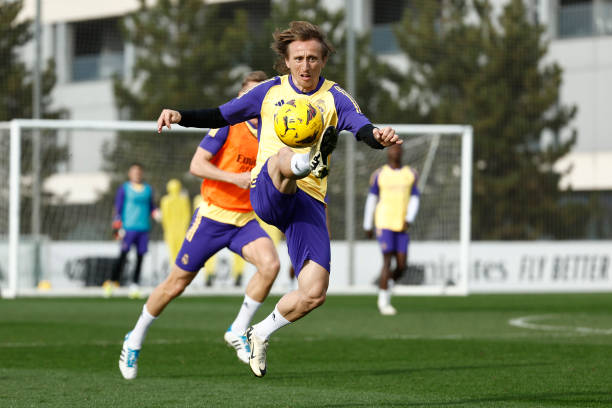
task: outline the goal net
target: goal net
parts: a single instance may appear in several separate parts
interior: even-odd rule
[[[417,183],[420,191],[420,205],[418,214],[409,232],[408,268],[393,290],[398,294],[468,294],[468,260],[469,256],[472,141],[472,131],[470,126],[438,125],[407,125],[397,124],[392,126],[403,140],[402,164],[411,166],[419,175]],[[340,223],[344,227],[336,235],[332,229],[332,238],[340,238],[347,241],[346,258],[332,252],[332,271],[335,261],[347,259],[349,272],[343,283],[360,292],[366,292],[376,283],[382,264],[382,253],[376,240],[367,240],[363,227],[364,208],[372,173],[388,162],[386,150],[374,150],[358,142],[351,150],[348,142],[351,138],[342,138],[334,155],[332,166],[333,179],[329,183],[329,205],[332,216],[336,212],[353,214],[332,220],[332,224]],[[344,157],[348,158],[339,167],[337,162]],[[354,209],[346,208],[352,200]],[[354,242],[349,238],[353,229]]]
[[[156,204],[166,192],[166,184],[171,178],[182,182],[183,192],[191,200],[198,195],[200,180],[189,174],[190,160],[205,131],[175,127],[158,135],[154,122],[46,120],[16,120],[0,124],[0,287],[2,297],[48,294],[102,295],[100,285],[110,277],[113,264],[119,253],[119,243],[112,238],[111,217],[114,195],[119,185],[127,179],[127,169],[131,163],[143,164],[145,181],[153,186]],[[404,140],[404,162],[418,171],[421,194],[420,211],[412,228],[408,271],[395,290],[399,293],[464,294],[468,289],[469,214],[471,189],[471,128],[462,126],[393,125]],[[386,152],[373,150],[360,143],[350,147],[349,138],[343,135],[333,156],[328,192],[332,246],[332,271],[330,277],[330,292],[375,292],[374,282],[380,269],[382,257],[376,241],[366,241],[362,230],[363,210],[371,173],[386,162]],[[165,278],[171,264],[160,224],[154,224],[147,254],[142,267],[141,285],[151,289]],[[195,279],[188,291],[195,293],[241,293],[254,270],[247,265],[240,286],[236,286],[230,272],[234,260],[229,251],[223,250],[216,264],[216,287],[206,287],[207,279]],[[285,244],[278,246],[282,269],[272,291],[283,294],[291,285],[288,276],[289,262]],[[124,281],[129,278],[136,254],[131,253],[123,275]]]

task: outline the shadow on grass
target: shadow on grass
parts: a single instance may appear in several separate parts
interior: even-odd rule
[[[612,403],[612,392],[578,392],[556,393],[552,392],[550,393],[539,393],[496,396],[485,396],[478,398],[465,398],[449,401],[413,402],[377,402],[375,406],[412,407],[435,407],[458,406],[465,405],[470,407],[476,404],[511,402],[534,402],[542,404],[559,404],[551,406],[570,406],[574,407],[578,404],[608,404]],[[353,407],[371,407],[371,403],[349,402],[339,404],[335,403],[320,406],[328,408]],[[596,398],[606,396],[611,398]],[[588,407],[594,405],[583,405]]]
[[[552,365],[549,363],[537,363],[510,364],[494,364],[472,365],[451,366],[421,367],[415,368],[411,367],[382,369],[342,369],[334,370],[312,371],[286,372],[271,376],[269,381],[290,379],[297,378],[303,378],[305,374],[313,374],[320,377],[328,376],[347,375],[371,375],[375,376],[404,374],[405,375],[413,373],[433,371],[437,372],[444,371],[473,370],[500,369],[531,367]]]
[[[321,379],[329,377],[346,376],[387,376],[406,375],[414,373],[433,371],[437,372],[444,371],[473,370],[502,369],[543,366],[552,365],[549,363],[525,363],[523,364],[493,364],[473,365],[451,366],[442,366],[411,368],[412,367],[381,369],[351,369],[323,370],[304,370],[296,372],[289,372],[281,370],[272,372],[266,376],[263,381],[270,382],[282,381],[294,379],[303,379],[306,374]],[[239,378],[250,375],[252,375],[246,364],[240,372],[231,372],[221,373],[217,372],[203,373],[173,373],[162,376],[148,376],[148,378],[215,378],[230,378],[234,377]]]

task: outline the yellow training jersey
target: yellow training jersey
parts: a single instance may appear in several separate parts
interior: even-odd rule
[[[407,209],[411,194],[415,192],[418,194],[416,187],[416,176],[409,166],[404,166],[398,169],[393,169],[389,165],[385,165],[378,170],[374,174],[370,189],[370,193],[377,195],[379,197],[375,212],[375,225],[377,229],[386,229],[394,231],[403,231]]]
[[[351,96],[334,82],[326,80],[321,77],[317,87],[312,91],[305,93],[299,90],[293,83],[290,75],[284,75],[262,82],[245,93],[220,107],[223,117],[230,123],[237,123],[256,117],[260,120],[258,131],[259,147],[256,164],[251,173],[253,187],[256,182],[257,176],[268,159],[286,146],[276,135],[274,128],[274,115],[277,109],[289,100],[301,98],[307,99],[322,112],[324,127],[334,126],[339,130],[347,130],[355,134],[363,126],[370,123]],[[297,181],[298,187],[319,201],[324,202],[327,190],[327,178],[319,179],[310,174],[305,178]],[[310,148],[293,148],[294,152],[301,153],[308,152]]]

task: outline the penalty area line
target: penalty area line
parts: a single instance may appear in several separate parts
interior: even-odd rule
[[[72,342],[38,342],[8,342],[4,343],[0,342],[0,348],[34,348],[75,346],[113,346],[122,345],[124,341],[102,341],[80,342],[76,343]],[[154,339],[145,343],[155,345],[178,344],[196,343],[196,340],[191,341],[176,339],[178,340],[162,339]]]
[[[512,326],[526,329],[544,331],[559,331],[572,333],[585,334],[612,335],[612,329],[601,329],[588,327],[555,325],[536,323],[538,321],[558,317],[558,315],[549,314],[547,315],[533,315],[520,317],[508,320],[508,324]]]

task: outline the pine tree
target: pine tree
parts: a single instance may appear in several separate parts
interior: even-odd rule
[[[208,5],[201,0],[159,0],[151,7],[146,0],[141,0],[140,9],[124,18],[123,29],[126,42],[133,44],[136,50],[136,57],[132,74],[133,80],[126,82],[117,78],[114,82],[115,97],[124,117],[134,120],[156,120],[163,108],[181,109],[217,106],[236,96],[245,68],[241,69],[241,50],[245,49],[248,37],[246,12],[237,9],[232,15],[222,14],[219,7]],[[204,133],[183,135],[123,133],[106,150],[107,167],[118,176],[115,184],[124,179],[129,163],[134,160],[143,162],[147,179],[154,187],[158,196],[164,194],[166,182],[171,178],[179,178],[194,194],[197,190],[198,180],[188,174],[190,160]]]
[[[18,20],[18,16],[23,7],[23,1],[0,2],[0,121],[5,121],[17,118],[32,118],[32,98],[33,76],[19,56],[18,50],[32,39],[32,20]],[[57,117],[59,112],[50,110],[51,99],[50,94],[56,82],[54,60],[49,60],[45,69],[42,74],[42,116],[48,118]]]
[[[18,50],[33,39],[32,20],[17,19],[23,7],[23,1],[0,1],[0,121],[31,118],[33,113],[33,74],[20,57]],[[40,155],[41,174],[53,174],[59,165],[67,160],[68,154],[66,147],[58,145],[56,141],[55,132],[47,131],[41,133],[41,146]],[[63,113],[62,109],[51,109],[51,94],[56,82],[54,61],[49,59],[41,75],[41,117],[46,118],[57,118]],[[32,175],[32,140],[30,131],[23,131],[22,135],[21,150],[22,148],[21,171],[23,175]],[[22,188],[21,206],[22,210],[21,227],[23,233],[29,233],[31,229],[29,214],[32,210],[32,205],[30,185],[26,183]],[[42,208],[42,218],[46,217],[52,209],[43,199]],[[2,149],[8,149],[8,138],[1,138]],[[43,224],[42,234],[51,234],[50,230]]]
[[[562,174],[553,168],[554,163],[569,152],[576,139],[576,131],[567,129],[576,112],[576,107],[559,104],[559,91],[562,80],[562,71],[558,64],[544,61],[548,49],[543,26],[531,21],[522,0],[511,0],[498,18],[493,15],[489,1],[446,0],[439,2],[415,0],[394,30],[400,47],[410,60],[408,74],[391,78],[399,88],[406,110],[406,116],[423,123],[470,123],[474,129],[474,159],[472,229],[474,239],[533,239],[561,236],[576,226],[581,208],[564,206],[558,184]]]

